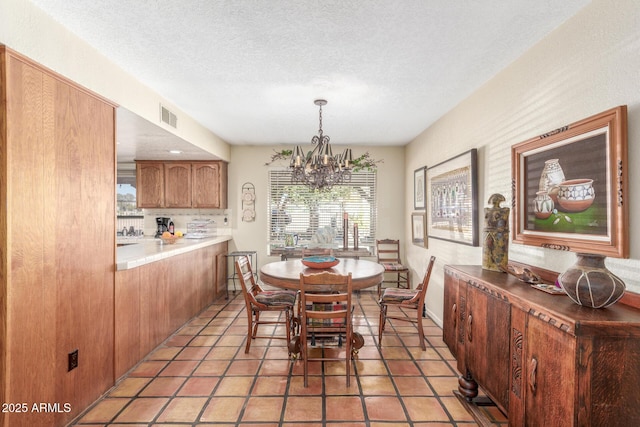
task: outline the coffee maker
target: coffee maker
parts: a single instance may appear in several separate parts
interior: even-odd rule
[[[165,231],[169,231],[169,225],[171,221],[171,218],[167,217],[156,217],[157,229],[157,231],[155,235],[156,238],[161,236]]]

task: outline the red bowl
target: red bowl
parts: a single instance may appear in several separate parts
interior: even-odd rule
[[[306,266],[310,268],[317,269],[324,269],[333,267],[339,263],[339,259],[332,256],[313,256],[307,257],[302,259],[301,262]]]

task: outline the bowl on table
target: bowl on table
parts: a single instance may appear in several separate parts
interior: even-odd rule
[[[301,262],[306,266],[310,268],[319,269],[324,269],[333,267],[339,263],[339,259],[338,259],[333,256],[310,256],[301,259]]]

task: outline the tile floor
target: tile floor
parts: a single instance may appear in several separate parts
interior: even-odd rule
[[[119,381],[115,387],[77,419],[74,426],[243,426],[307,426],[409,427],[476,426],[475,422],[452,393],[457,387],[455,361],[442,341],[442,330],[427,318],[425,330],[428,342],[426,352],[420,348],[414,324],[388,321],[381,350],[376,346],[379,309],[376,302],[377,292],[363,291],[357,294],[354,322],[357,331],[365,337],[365,345],[358,353],[350,388],[346,387],[344,362],[310,362],[309,388],[304,388],[301,361],[289,361],[284,340],[254,339],[249,354],[244,353],[247,319],[241,294],[214,303],[168,339]],[[484,409],[495,425],[508,425],[504,417],[494,406]],[[280,328],[261,326],[261,334],[284,334]]]

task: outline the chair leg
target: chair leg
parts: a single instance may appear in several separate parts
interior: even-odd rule
[[[351,332],[347,332],[347,335],[348,339],[345,339],[346,345],[345,344],[346,356],[345,354],[346,360],[346,386],[350,388],[350,375],[351,371],[352,353],[351,349],[353,340],[352,337],[352,330]]]
[[[286,339],[287,347],[291,340],[291,336],[292,318],[292,310],[288,309],[286,311],[285,309],[286,323]],[[289,356],[291,356],[291,352],[289,352]]]
[[[304,332],[300,334],[301,351],[300,352],[303,364],[304,386],[305,388],[308,387],[308,361],[307,346],[307,342],[306,331],[302,331]]]
[[[253,325],[253,313],[249,310],[247,310],[248,320],[248,329],[246,343],[245,350],[245,354],[249,352],[252,339],[253,339],[252,333]]]
[[[253,328],[252,338],[255,338],[257,335],[260,318],[260,311],[254,311],[254,315]]]
[[[378,344],[380,348],[382,345],[382,337],[385,326],[386,320],[387,309],[387,305],[385,304],[381,304],[380,307],[379,328],[379,339]]]
[[[420,345],[423,351],[427,350],[426,349],[425,339],[424,335],[423,322],[422,309],[421,311],[419,307],[416,311],[417,311],[417,324],[420,343]]]

